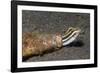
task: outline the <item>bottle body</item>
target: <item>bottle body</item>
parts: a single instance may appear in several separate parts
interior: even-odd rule
[[[23,39],[21,40],[23,40],[22,45],[22,55],[23,57],[33,55],[40,55],[47,51],[59,49],[62,45],[62,38],[60,34],[46,34],[32,33],[27,33],[23,35]]]

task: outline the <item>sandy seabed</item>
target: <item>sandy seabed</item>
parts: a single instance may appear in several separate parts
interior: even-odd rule
[[[26,62],[43,61],[48,61],[65,60],[72,60],[85,59],[89,59],[90,57],[90,14],[86,13],[75,13],[59,12],[53,12],[35,11],[23,10],[22,13],[22,33],[31,32],[37,31],[41,33],[45,32],[46,33],[58,33],[58,32],[62,34],[66,30],[70,27],[77,27],[81,29],[82,30],[80,34],[76,40],[72,43],[64,47],[63,47],[59,50],[49,53],[45,54],[41,56],[35,56],[30,58],[25,61]]]

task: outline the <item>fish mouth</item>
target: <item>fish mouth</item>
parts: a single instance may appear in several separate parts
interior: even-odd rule
[[[81,32],[81,29],[77,29],[76,32],[79,33]]]
[[[81,29],[79,28],[74,28],[72,29],[76,32],[75,33],[79,34],[81,31]]]
[[[80,32],[81,30],[81,29],[77,27],[78,28],[73,28],[74,31],[76,31]]]

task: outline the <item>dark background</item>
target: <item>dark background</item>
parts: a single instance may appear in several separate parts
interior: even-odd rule
[[[28,32],[32,32],[37,31],[41,33],[45,32],[46,33],[58,33],[58,32],[62,34],[70,27],[77,27],[81,29],[82,30],[80,34],[76,40],[72,43],[66,46],[61,48],[60,50],[45,54],[42,56],[35,56],[30,58],[26,60],[27,62],[36,61],[45,61],[62,60],[70,60],[85,59],[89,59],[90,57],[90,14],[86,13],[75,13],[59,12],[55,12],[39,11],[35,11],[23,10],[22,13],[22,33]]]

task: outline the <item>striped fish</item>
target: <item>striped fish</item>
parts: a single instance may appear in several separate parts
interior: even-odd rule
[[[62,37],[63,41],[62,39],[63,42],[63,46],[67,45],[74,41],[77,37],[79,34],[81,30],[78,28],[76,28],[70,27],[65,33]]]

